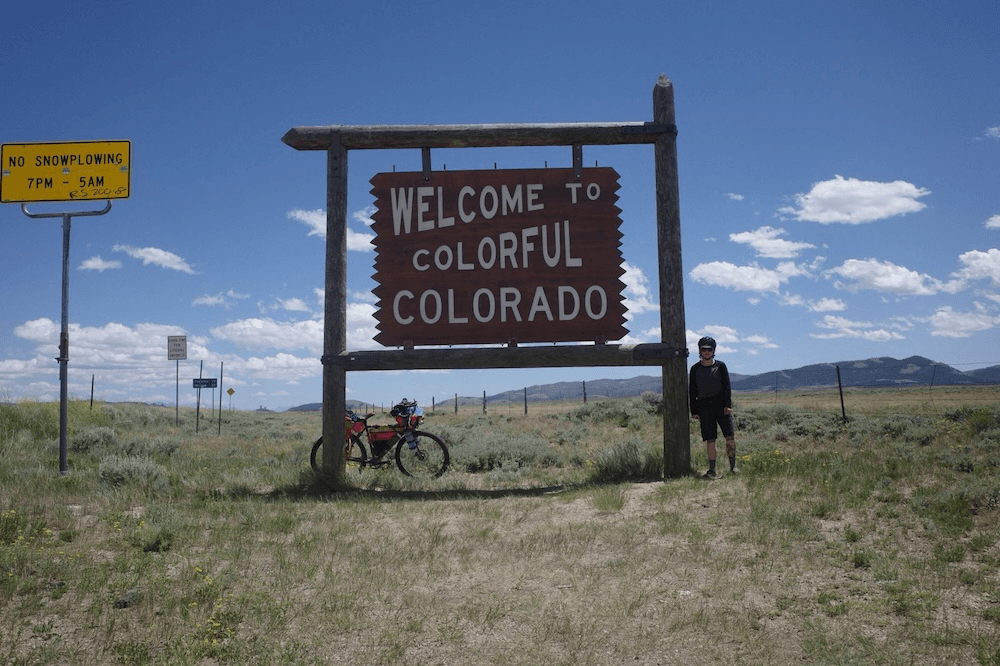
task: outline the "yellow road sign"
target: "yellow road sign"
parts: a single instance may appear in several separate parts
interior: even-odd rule
[[[3,144],[0,156],[0,203],[17,203],[115,199],[128,197],[130,185],[130,140],[117,141],[103,141]]]

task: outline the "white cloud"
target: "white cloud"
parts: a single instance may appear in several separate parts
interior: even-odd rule
[[[817,312],[821,312],[842,311],[847,309],[847,305],[841,299],[827,298],[823,298],[816,301],[810,301],[808,308],[810,311]]]
[[[370,205],[352,214],[352,218],[356,221],[360,222],[370,227],[374,222],[372,215],[377,211],[376,207]]]
[[[245,359],[236,359],[226,363],[227,374],[244,376],[246,380],[260,380],[265,381],[276,380],[294,384],[305,378],[314,377],[322,374],[322,366],[317,357],[300,357],[287,353],[281,352],[272,356],[266,357],[249,357]],[[269,395],[281,394],[270,390]]]
[[[112,249],[119,252],[123,252],[133,258],[142,260],[144,265],[153,265],[190,274],[196,273],[191,266],[188,265],[186,261],[179,256],[171,252],[154,247],[138,248],[122,244],[116,244]]]
[[[740,338],[738,332],[734,329],[730,327],[721,325],[707,325],[702,330],[702,335],[707,335],[713,337],[719,343],[734,343],[739,342]]]
[[[987,313],[983,307],[976,312],[955,312],[951,306],[942,306],[929,319],[931,326],[931,335],[938,336],[961,338],[970,337],[972,334],[991,329],[1000,325],[1000,316],[995,316]]]
[[[951,290],[956,291],[966,286],[968,282],[988,278],[993,286],[1000,286],[1000,250],[994,248],[984,252],[975,250],[964,253],[958,258],[963,267],[952,275],[956,280]]]
[[[734,242],[749,245],[754,248],[758,256],[769,258],[794,258],[803,250],[816,247],[815,245],[804,242],[795,242],[779,238],[786,233],[784,229],[776,229],[769,226],[763,226],[753,231],[730,234],[729,239]]]
[[[661,339],[661,328],[658,326],[654,326],[629,337],[633,337],[638,342],[654,341],[659,342]]]
[[[102,272],[105,270],[114,269],[120,269],[122,266],[122,262],[115,260],[111,260],[109,261],[102,259],[99,255],[85,260],[80,264],[79,269],[82,270],[96,270]]]
[[[804,269],[810,272],[818,271],[826,262],[826,257],[822,256],[816,256],[813,261],[807,264],[804,264]]]
[[[836,175],[834,179],[814,183],[810,192],[795,194],[796,207],[785,207],[778,209],[780,214],[789,215],[801,221],[810,221],[826,224],[834,223],[861,224],[919,211],[927,206],[917,200],[931,193],[927,190],[904,181],[895,181],[886,183],[860,180]]]
[[[131,327],[115,322],[111,322],[99,327],[89,327],[69,323],[72,367],[79,369],[96,368],[104,369],[129,368],[148,372],[150,367],[166,361],[167,336],[184,334],[178,326],[142,323]],[[39,358],[51,358],[51,352],[57,346],[61,325],[47,317],[25,322],[13,330],[15,335],[36,344]],[[205,355],[205,349],[201,338],[189,336],[188,353],[192,358],[196,354]]]
[[[822,339],[855,338],[875,342],[882,342],[905,339],[902,335],[895,331],[890,331],[877,326],[871,322],[865,322],[853,321],[842,317],[831,315],[827,315],[814,325],[820,328],[831,331],[830,333],[816,334],[809,334],[813,338]]]
[[[47,318],[42,318],[34,320],[30,320],[14,328],[14,334],[18,337],[37,343],[56,339],[57,334],[60,330],[59,324]]]
[[[381,346],[374,342],[374,337],[378,332],[376,327],[377,323],[375,316],[375,307],[372,303],[356,302],[347,304],[346,345],[348,350],[353,351],[381,348]]]
[[[373,242],[375,238],[374,234],[357,233],[350,229],[347,229],[346,245],[348,250],[367,252],[374,251],[374,247]]]
[[[734,348],[726,346],[726,340],[720,339],[724,336],[726,331],[730,331],[734,330],[727,327],[715,326],[710,326],[705,328],[702,332],[697,332],[690,330],[686,330],[686,345],[692,358],[697,359],[698,355],[697,344],[702,337],[707,336],[715,338],[717,343],[716,354],[734,352]],[[722,330],[722,334],[717,332]]]
[[[219,294],[213,295],[209,295],[207,294],[197,298],[192,301],[192,305],[204,305],[208,306],[225,305],[225,299],[221,291]]]
[[[779,345],[771,342],[769,338],[762,336],[749,336],[744,339],[745,343],[753,345],[759,349],[772,349],[779,348]]]
[[[323,322],[318,320],[309,320],[298,322],[278,322],[268,318],[251,318],[231,322],[211,329],[211,334],[216,338],[229,341],[243,348],[252,350],[275,349],[306,349],[316,355],[321,355],[323,347]]]
[[[311,236],[315,235],[325,239],[327,222],[326,217],[326,211],[321,209],[310,210],[294,209],[287,213],[287,217],[304,223],[310,230],[307,235]],[[348,227],[346,231],[346,244],[347,250],[369,252],[374,250],[373,241],[375,237],[374,234],[356,232]],[[353,218],[369,226],[372,222],[369,211],[373,214],[372,206],[353,213]]]
[[[636,315],[647,312],[658,311],[659,307],[650,295],[648,288],[648,280],[641,269],[624,261],[622,265],[625,272],[621,278],[625,285],[624,292],[625,299],[624,303],[628,310],[626,316],[630,319]]]
[[[726,197],[734,201],[741,201],[745,198],[743,195],[736,193],[726,193]]]
[[[738,291],[759,291],[776,292],[783,283],[796,276],[807,275],[809,271],[791,262],[782,262],[774,269],[768,269],[755,264],[747,266],[738,266],[728,262],[717,261],[698,265],[690,271],[690,276],[697,281],[716,286],[726,287]]]
[[[92,374],[97,377],[98,394],[107,400],[134,399],[137,386],[148,393],[144,399],[173,403],[175,399],[176,372],[175,363],[167,361],[167,336],[184,335],[185,331],[178,326],[146,323],[129,326],[113,322],[97,327],[84,327],[70,323],[71,359],[70,394],[83,395],[90,391]],[[42,400],[55,400],[59,396],[58,365],[52,362],[58,343],[60,324],[44,317],[26,322],[15,328],[14,334],[36,346],[34,357],[27,359],[7,359],[0,361],[0,380],[21,383],[20,393]],[[319,377],[323,373],[318,351],[311,350],[302,358],[283,350],[267,357],[224,355],[226,385],[240,387],[256,381],[296,383],[303,379]],[[208,350],[206,337],[187,334],[188,359],[211,358],[220,359],[220,354]],[[180,371],[184,377],[198,376],[183,373],[198,372],[197,360],[180,361]],[[210,376],[219,370],[219,363],[205,364],[205,375]],[[280,330],[287,338],[302,332],[292,326]],[[195,394],[182,390],[181,403],[193,402]],[[322,323],[317,323],[319,341],[315,346],[320,348],[322,341]],[[190,379],[181,379],[184,384],[190,389]]]
[[[842,311],[847,309],[846,303],[840,299],[828,298],[825,297],[817,300],[807,300],[803,296],[786,292],[780,297],[779,301],[781,305],[796,307],[803,307],[812,312],[821,312]]]
[[[0,379],[10,382],[22,381],[25,377],[34,377],[44,371],[43,368],[47,369],[49,373],[54,373],[56,367],[49,359],[43,366],[41,358],[38,357],[26,360],[14,359],[4,359],[0,360]]]
[[[302,299],[293,297],[289,299],[277,299],[277,308],[287,311],[304,312],[308,312],[311,310]]]
[[[806,303],[805,299],[800,295],[787,292],[780,298],[780,304],[788,306],[804,306]]]
[[[315,235],[326,238],[326,214],[324,210],[320,209],[311,210],[293,209],[287,213],[287,217],[304,223],[310,230],[307,235],[311,236]]]
[[[989,138],[996,139],[1000,140],[1000,125],[995,127],[990,127],[985,131],[985,135]]]
[[[249,294],[242,294],[230,289],[224,293],[222,291],[215,295],[207,294],[194,299],[192,305],[216,306],[221,305],[227,308],[230,306],[229,299],[233,299],[244,300],[249,298]]]
[[[851,291],[870,290],[908,296],[913,295],[931,295],[940,292],[943,286],[941,282],[931,277],[897,265],[887,261],[881,262],[875,259],[856,260],[851,259],[844,262],[841,266],[828,270],[827,274],[839,276],[850,282],[844,284],[837,282],[835,286]]]
[[[349,300],[372,304],[376,303],[378,300],[376,296],[371,292],[349,291]],[[317,295],[322,303],[323,298],[323,291],[317,288]]]
[[[211,329],[211,334],[218,339],[226,340],[249,350],[278,349],[305,349],[317,357],[323,354],[324,332],[323,318],[296,322],[282,322],[269,318],[249,318],[236,321]],[[376,334],[375,306],[369,302],[351,302],[346,305],[347,350],[373,349],[379,346],[373,341]],[[299,298],[278,301],[293,309],[306,306]],[[321,290],[317,290],[317,298],[322,298]]]
[[[742,338],[737,330],[731,327],[722,325],[707,325],[699,333],[691,330],[686,330],[686,343],[692,356],[697,357],[697,342],[704,336],[709,336],[716,340],[717,346],[716,352],[720,354],[737,352],[736,348],[732,346],[742,343],[747,346],[743,352],[752,355],[757,355],[761,349],[778,349],[778,345],[772,342],[766,336],[753,335]]]
[[[985,225],[986,229],[1000,229],[1000,214],[992,216],[986,220]]]

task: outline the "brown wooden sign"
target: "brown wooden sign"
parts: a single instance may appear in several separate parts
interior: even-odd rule
[[[371,180],[377,211],[373,214],[376,252],[375,268],[378,332],[374,339],[384,346],[399,346],[525,342],[616,341],[626,335],[623,297],[620,210],[617,206],[618,175],[612,168],[587,168],[577,177],[574,169],[548,169],[430,172],[380,173]]]

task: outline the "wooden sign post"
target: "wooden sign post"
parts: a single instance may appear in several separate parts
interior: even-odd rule
[[[691,473],[687,399],[687,375],[674,100],[672,83],[662,74],[653,89],[653,122],[587,124],[294,127],[281,140],[297,150],[327,150],[327,230],[325,327],[323,363],[323,440],[330,443],[342,441],[347,371],[417,369],[655,365],[662,366],[664,414],[664,476],[675,477]],[[583,145],[627,145],[654,144],[661,323],[661,343],[634,345],[605,344],[624,335],[617,211],[612,215],[618,176],[610,169],[583,169]],[[422,149],[423,172],[411,174],[379,174],[372,179],[378,205],[375,221],[377,259],[379,342],[402,350],[346,351],[347,152],[353,149],[411,149]],[[523,172],[433,172],[429,151],[441,147],[571,146],[573,168]],[[323,466],[331,487],[345,486],[343,457],[339,446],[323,446]],[[412,349],[417,345],[443,345],[457,343],[507,343],[506,348]],[[517,341],[585,341],[589,344],[519,347]],[[473,231],[477,219],[490,218],[490,230]],[[384,256],[400,265],[401,273],[387,270]],[[594,273],[582,269],[577,260],[594,266]]]

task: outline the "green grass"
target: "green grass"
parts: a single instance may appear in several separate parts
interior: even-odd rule
[[[652,401],[642,399],[531,406],[531,414],[472,411],[429,415],[424,429],[442,435],[451,447],[453,468],[441,479],[417,483],[392,469],[352,473],[350,489],[331,493],[309,468],[308,451],[320,428],[320,414],[224,413],[221,436],[213,426],[194,433],[194,415],[150,406],[70,404],[69,475],[58,474],[58,409],[49,404],[0,405],[0,663],[173,664],[479,663],[514,664],[702,663],[833,664],[1000,664],[1000,482],[996,460],[1000,407],[968,388],[932,405],[923,393],[883,393],[844,423],[837,408],[768,403],[773,397],[737,396],[739,474],[708,483],[692,476],[661,481],[662,424]],[[690,442],[693,465],[703,471],[706,454],[692,423]],[[901,419],[898,407],[910,404],[913,413]]]

